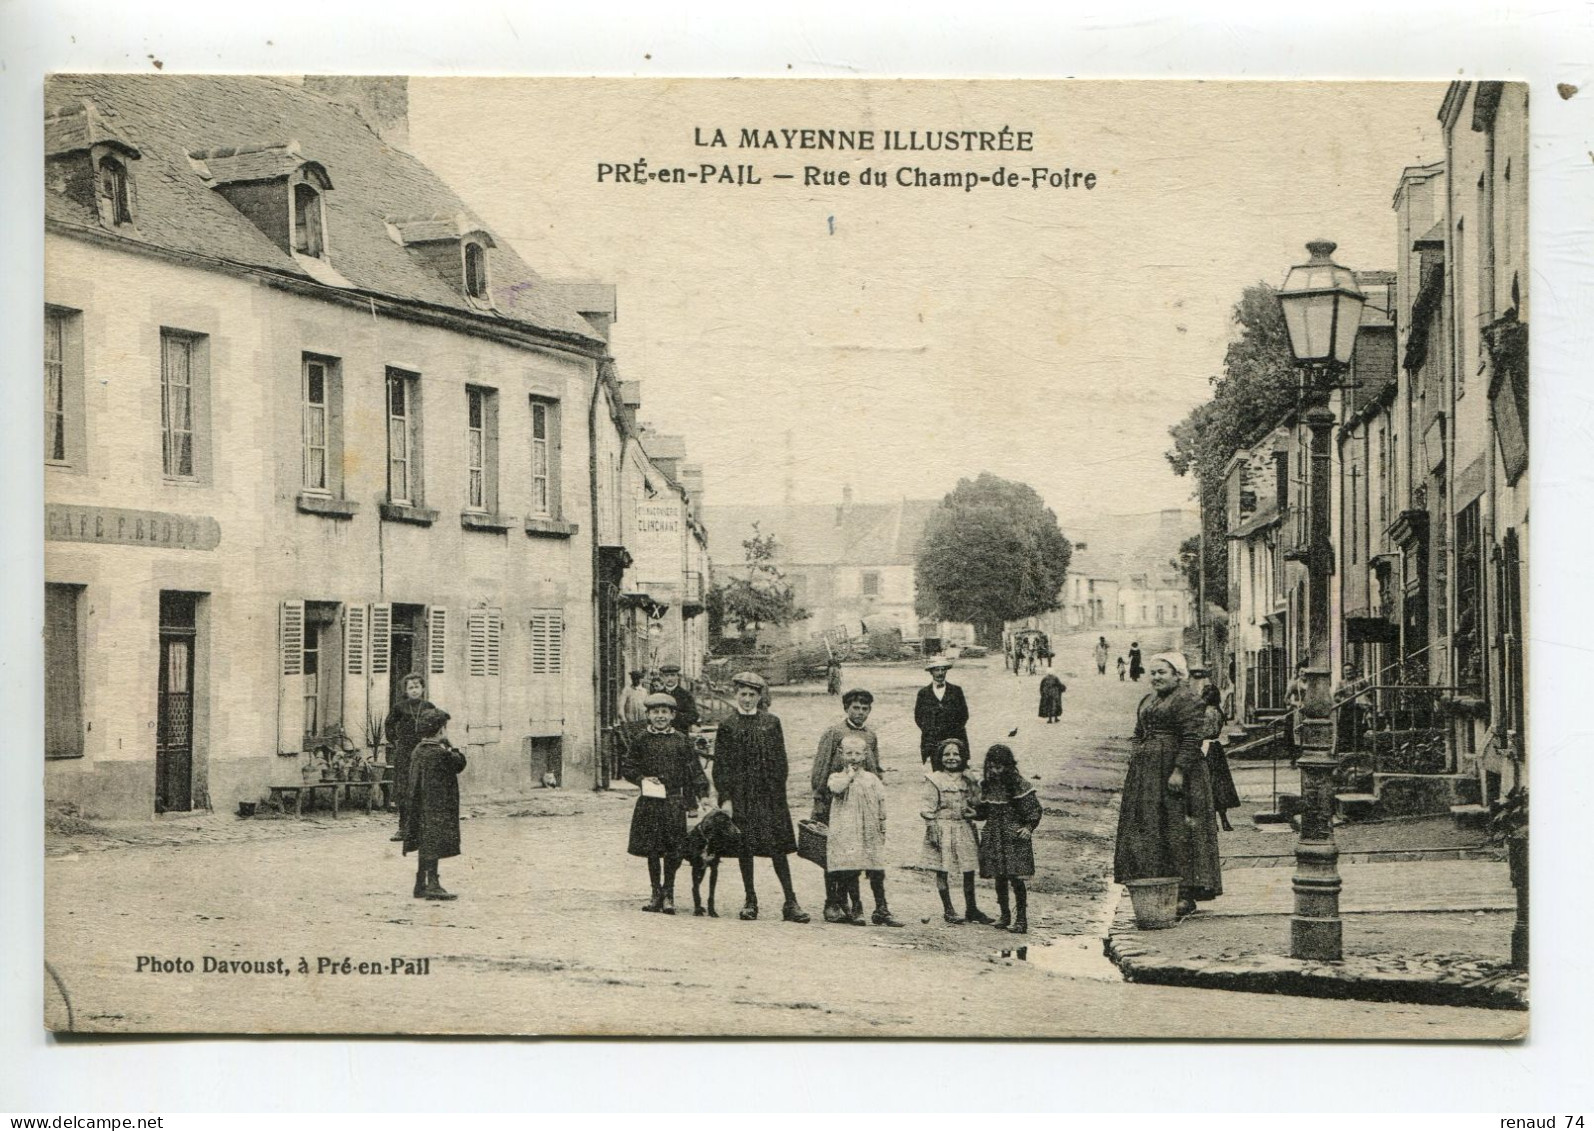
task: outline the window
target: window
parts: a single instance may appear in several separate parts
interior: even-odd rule
[[[83,586],[46,583],[45,589],[45,757],[49,759],[82,757],[83,753],[82,678],[79,626],[79,613]]]
[[[205,364],[204,339],[199,336],[171,330],[163,330],[161,341],[161,404],[163,473],[170,479],[194,479],[199,477],[201,460],[198,425],[203,418],[200,405]]]
[[[388,440],[388,494],[391,503],[418,505],[422,502],[420,471],[418,380],[416,375],[389,368],[387,372]]]
[[[1454,641],[1457,685],[1481,692],[1484,684],[1483,659],[1483,622],[1484,618],[1483,565],[1479,503],[1475,501],[1467,506],[1456,516],[1455,535],[1455,618]]]
[[[98,163],[98,190],[103,221],[112,227],[132,223],[132,216],[129,191],[129,178],[126,165],[116,157],[103,156]]]
[[[473,511],[492,512],[497,508],[497,394],[493,389],[470,386],[466,388],[467,402],[467,430],[466,445],[467,489],[466,508]]]
[[[467,242],[464,246],[464,267],[466,292],[469,297],[484,300],[488,299],[487,253],[485,247],[476,242]]]
[[[325,255],[324,222],[321,194],[312,186],[303,182],[293,185],[293,248],[296,253],[320,259]]]
[[[878,597],[880,593],[880,573],[873,571],[867,571],[862,574],[861,584],[862,588],[862,596],[867,597]]]
[[[557,401],[531,398],[531,469],[532,489],[531,514],[538,517],[559,517],[558,475],[559,429],[559,406]]]
[[[80,325],[78,313],[60,308],[45,307],[43,376],[44,384],[44,452],[47,463],[61,465],[80,464],[83,457],[83,400]]]
[[[307,356],[303,359],[302,376],[303,485],[306,490],[324,492],[329,491],[329,414],[330,384],[327,361]]]

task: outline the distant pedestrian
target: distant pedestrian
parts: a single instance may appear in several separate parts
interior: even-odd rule
[[[713,782],[722,806],[742,831],[743,855],[738,859],[746,898],[739,918],[753,921],[759,916],[754,874],[754,858],[768,856],[784,893],[782,916],[788,922],[807,923],[811,919],[800,907],[793,888],[788,857],[797,847],[787,800],[788,758],[780,718],[760,708],[768,684],[758,673],[742,672],[733,677],[736,711],[716,729]]]
[[[1094,648],[1093,653],[1099,675],[1105,675],[1109,658],[1109,646],[1104,636],[1099,636],[1097,644]]]
[[[1223,831],[1234,831],[1226,812],[1241,805],[1223,744],[1221,740],[1226,717],[1221,707],[1221,696],[1216,687],[1208,684],[1202,692],[1204,710],[1203,747],[1212,789],[1213,801]]]
[[[973,822],[977,818],[980,789],[979,782],[965,772],[966,759],[963,745],[958,739],[946,739],[937,755],[938,768],[925,775],[921,813],[926,825],[921,857],[922,866],[934,873],[946,924],[966,922],[989,924],[995,922],[977,907],[974,877],[980,865],[978,843]],[[960,917],[955,910],[950,896],[949,877],[953,873],[961,873],[966,913]]]
[[[667,663],[660,668],[662,690],[672,696],[676,702],[676,710],[673,727],[682,734],[689,734],[699,721],[699,715],[695,699],[690,689],[683,684],[680,665],[673,663]]]
[[[1144,673],[1144,669],[1140,647],[1137,641],[1132,643],[1129,652],[1129,676],[1131,681],[1138,682]]]
[[[1038,714],[1049,724],[1059,722],[1062,706],[1062,697],[1067,688],[1055,673],[1048,671],[1041,680],[1039,686],[1040,701]]]
[[[422,736],[417,729],[420,716],[436,707],[426,699],[426,679],[420,672],[413,672],[403,677],[400,698],[392,707],[385,720],[383,729],[388,743],[388,759],[394,774],[391,795],[398,811],[398,830],[390,839],[395,842],[404,840],[404,814],[407,804],[410,775],[409,769],[411,753]]]
[[[866,743],[858,734],[848,734],[839,748],[844,767],[827,778],[827,789],[833,796],[826,849],[827,878],[849,906],[842,919],[826,919],[863,925],[859,884],[861,872],[869,876],[875,906],[872,918],[873,924],[894,927],[904,926],[889,910],[884,891],[885,867],[886,808],[883,783],[865,764],[869,751]]]
[[[969,713],[962,689],[946,680],[953,662],[944,657],[934,657],[924,665],[931,677],[931,683],[919,690],[915,705],[915,721],[921,733],[921,761],[939,771],[938,757],[943,743],[948,739],[959,739],[966,752],[968,745],[967,725]]]
[[[1027,891],[1025,882],[1035,871],[1032,834],[1042,818],[1042,808],[1033,788],[1018,769],[1013,751],[1005,744],[995,744],[986,752],[981,787],[981,805],[987,819],[979,846],[980,876],[995,881],[999,915],[995,925],[1018,934],[1027,933]],[[1015,901],[1010,911],[1009,887]]]
[[[633,670],[628,673],[629,685],[622,694],[619,706],[619,713],[622,721],[632,725],[634,729],[640,729],[647,721],[645,702],[650,693],[642,686],[643,672],[639,670]]]
[[[839,657],[832,653],[828,658],[826,666],[827,684],[827,693],[831,695],[840,695],[842,683],[842,666]]]
[[[696,813],[701,799],[709,795],[709,784],[689,739],[673,727],[677,701],[668,693],[658,692],[646,697],[647,729],[631,738],[621,776],[641,788],[631,821],[627,853],[646,858],[651,892],[643,911],[674,915],[674,882],[682,860],[689,854],[687,817]]]
[[[403,854],[418,853],[414,897],[440,901],[458,898],[440,886],[439,859],[457,857],[461,850],[458,775],[466,766],[465,756],[448,742],[445,731],[450,715],[434,708],[422,712],[415,722],[421,736],[408,760],[409,780],[408,801],[404,810]]]
[[[1125,681],[1126,675],[1127,665],[1123,656],[1118,656],[1116,664],[1119,681]]]

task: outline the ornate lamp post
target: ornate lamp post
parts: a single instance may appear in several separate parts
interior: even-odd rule
[[[1318,239],[1307,244],[1311,260],[1291,268],[1279,295],[1294,359],[1301,373],[1300,416],[1310,434],[1307,500],[1307,607],[1308,653],[1305,698],[1298,724],[1303,809],[1296,850],[1297,869],[1293,879],[1294,911],[1291,921],[1291,956],[1302,960],[1337,961],[1342,958],[1342,921],[1339,914],[1338,852],[1332,830],[1334,775],[1338,762],[1334,754],[1329,645],[1329,589],[1335,566],[1330,531],[1330,443],[1336,420],[1329,400],[1336,378],[1349,368],[1365,298],[1349,270],[1332,262],[1335,243]]]

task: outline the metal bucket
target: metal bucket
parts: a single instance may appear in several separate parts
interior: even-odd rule
[[[1136,926],[1143,930],[1153,930],[1169,928],[1177,923],[1178,894],[1180,881],[1178,877],[1159,877],[1128,881],[1125,885],[1129,889]]]

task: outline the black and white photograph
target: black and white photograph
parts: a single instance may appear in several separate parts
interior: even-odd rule
[[[1517,1041],[1529,1021],[1530,569],[1530,85],[1471,77],[1421,82],[555,78],[53,73],[43,87],[43,736],[37,756],[44,782],[44,1025],[54,1033]]]

